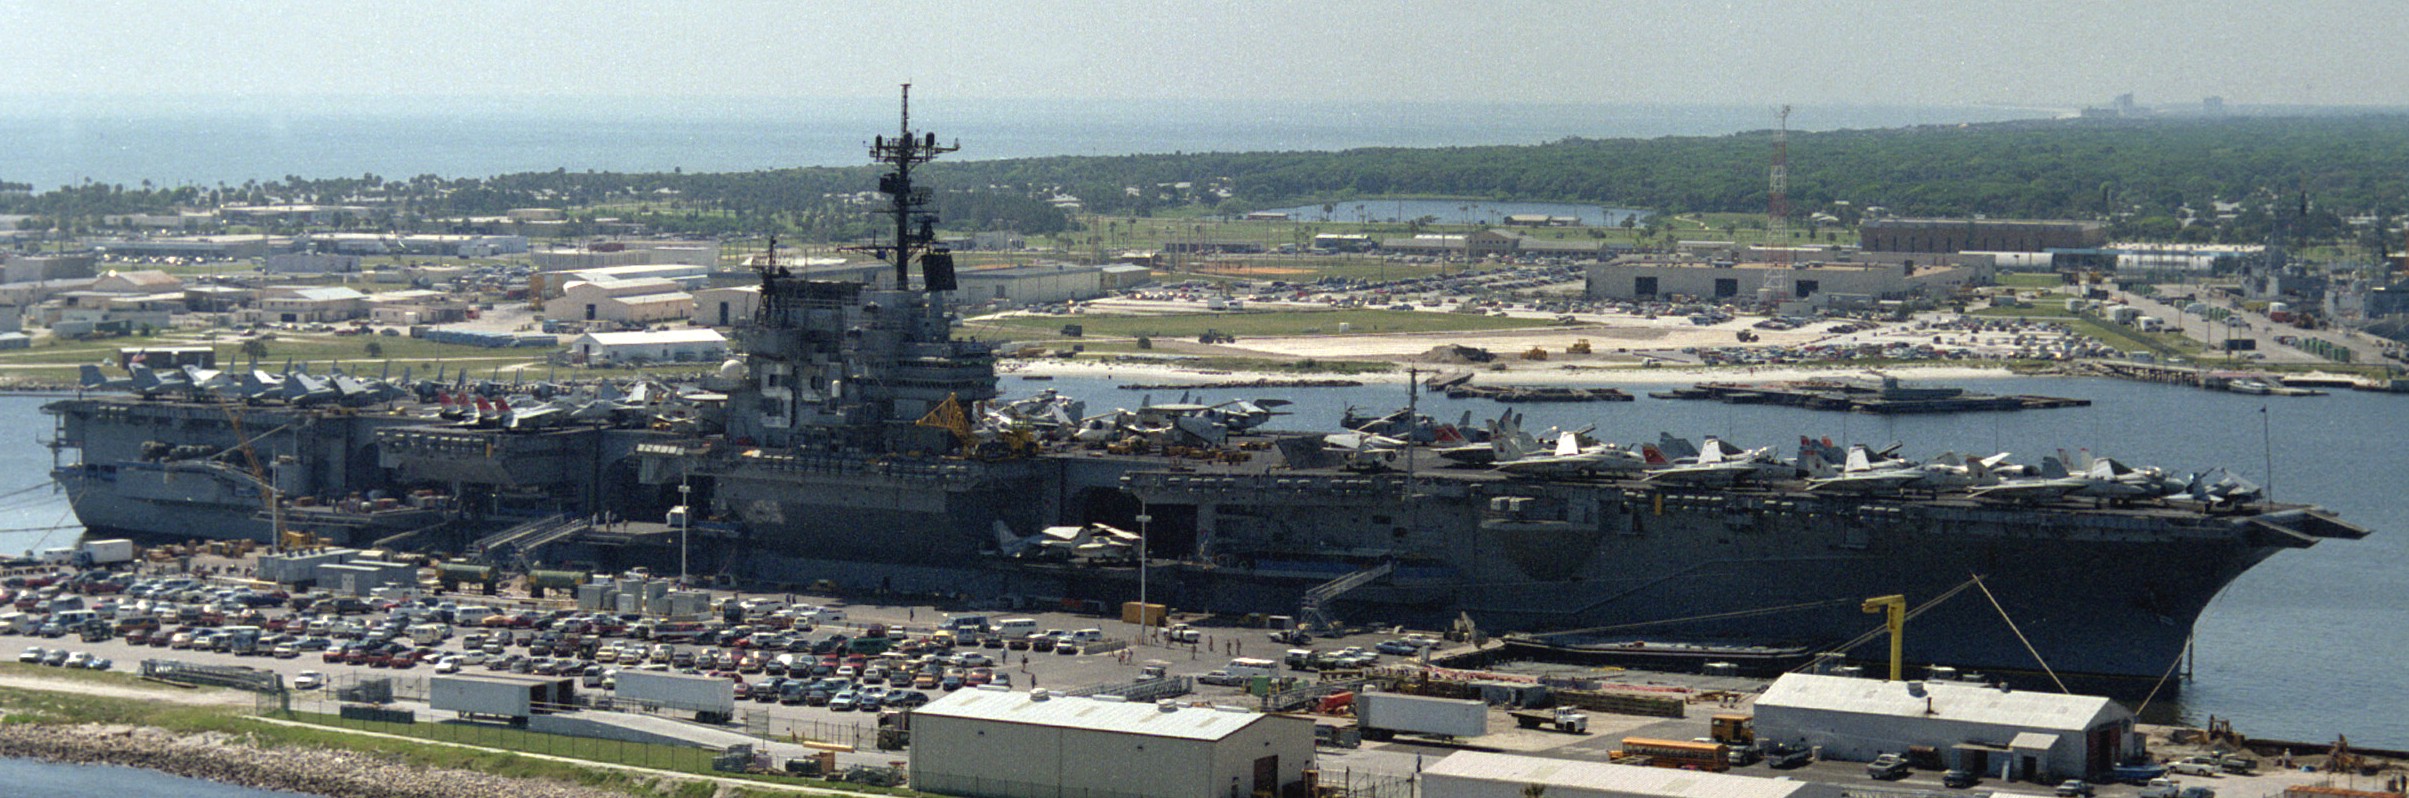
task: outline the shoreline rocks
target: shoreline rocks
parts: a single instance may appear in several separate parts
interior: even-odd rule
[[[159,728],[91,725],[66,726],[14,723],[0,725],[0,757],[39,759],[46,762],[124,766],[252,788],[348,798],[490,798],[501,794],[519,798],[625,798],[625,793],[542,780],[505,777],[471,771],[420,767],[376,754],[307,747],[264,748],[251,745],[235,734],[212,733],[181,735]]]

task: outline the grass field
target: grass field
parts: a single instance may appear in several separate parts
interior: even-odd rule
[[[2026,289],[2041,289],[2061,287],[2065,284],[2063,277],[2055,273],[2001,273],[1996,276],[1997,283],[2004,287]]]
[[[1016,316],[974,320],[965,329],[991,337],[1059,337],[1059,328],[1069,324],[1083,325],[1086,336],[1192,338],[1210,329],[1236,336],[1278,336],[1339,333],[1341,324],[1348,324],[1350,333],[1428,332],[1513,329],[1550,326],[1550,321],[1465,314],[1356,309],[1352,310],[1182,314],[1158,316]]]
[[[463,769],[506,776],[548,779],[644,796],[718,795],[757,798],[794,794],[784,790],[735,788],[715,793],[710,785],[682,782],[664,782],[612,770],[516,755],[525,752],[598,762],[748,779],[769,784],[831,788],[870,794],[913,794],[903,790],[886,790],[795,778],[710,773],[708,751],[531,733],[502,727],[431,723],[365,723],[329,715],[295,712],[288,719],[327,728],[269,723],[249,717],[250,706],[203,706],[52,690],[0,687],[0,709],[7,709],[5,723],[118,724],[157,727],[183,733],[221,732],[247,736],[250,744],[265,748],[300,746],[346,750],[391,757],[417,766]],[[114,688],[182,692],[120,673],[79,673],[0,662],[0,673],[108,683]],[[344,730],[364,731],[473,746],[466,748],[365,736]]]

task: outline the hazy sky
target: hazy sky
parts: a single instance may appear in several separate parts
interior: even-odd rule
[[[2409,104],[2409,7],[2396,0],[2015,0],[1926,2],[1771,0],[1524,3],[1226,2],[624,2],[556,3],[411,0],[285,2],[0,0],[0,97],[53,96],[611,96],[883,97],[908,78],[926,92],[967,98],[1409,100],[1561,103],[1861,104],[2081,106],[2130,90],[2144,103],[2191,104],[2210,94],[2234,103]]]

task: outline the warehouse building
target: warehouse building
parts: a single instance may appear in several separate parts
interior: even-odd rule
[[[1823,305],[1846,297],[1861,300],[1901,299],[1917,295],[1946,292],[1976,279],[1980,271],[1963,266],[1922,264],[1911,260],[1898,263],[1796,263],[1788,267],[1766,262],[1703,261],[1659,256],[1628,256],[1588,267],[1587,296],[1593,300],[1662,301],[1681,299],[1752,301],[1767,298],[1769,284],[1788,297]],[[1782,280],[1788,283],[1787,289],[1779,289]]]
[[[991,302],[1004,306],[1041,305],[1095,297],[1103,294],[1103,270],[1098,266],[1064,264],[1041,264],[1022,267],[971,270],[958,272],[957,301],[973,304]]]
[[[563,287],[562,298],[545,303],[544,312],[546,318],[561,320],[605,321],[632,324],[643,324],[688,318],[694,312],[693,296],[681,290],[676,282],[662,278],[606,279],[570,281]]]
[[[0,254],[0,264],[4,264],[4,269],[0,269],[0,279],[13,283],[33,282],[94,277],[96,257],[89,253],[70,253],[66,254]]]
[[[726,338],[713,329],[680,329],[662,331],[585,333],[571,340],[570,352],[589,364],[618,363],[716,362],[726,356]]]
[[[715,327],[729,327],[750,321],[757,314],[761,300],[761,287],[757,284],[739,286],[711,288],[694,292],[695,309],[691,322],[697,325]]]
[[[2132,713],[2105,697],[2023,691],[1974,683],[1950,681],[1907,682],[1795,673],[1782,676],[1753,703],[1758,739],[1820,748],[1825,758],[1864,761],[1885,753],[1904,753],[1915,747],[1929,747],[1954,767],[2009,780],[2051,781],[2104,774],[2129,751],[2138,751]]]
[[[1837,798],[1841,792],[1832,785],[1664,768],[1495,753],[1464,751],[1448,756],[1422,771],[1422,798],[1523,798],[1533,794],[1532,786],[1542,787],[1547,798]]]
[[[910,783],[919,791],[976,798],[1032,798],[1087,794],[1151,798],[1227,798],[1234,795],[1285,795],[1302,780],[1314,753],[1313,721],[1304,717],[1260,713],[1236,708],[1124,702],[1111,697],[1058,697],[1041,690],[1024,693],[978,687],[955,692],[914,711]]]
[[[261,290],[255,320],[278,323],[321,323],[347,320],[364,316],[367,310],[366,295],[348,287],[270,286]]]
[[[2100,222],[1985,219],[1940,219],[1891,218],[1864,221],[1860,226],[1861,247],[1868,251],[1950,253],[1970,251],[2020,252],[2041,252],[2053,249],[2078,249],[2102,247],[2107,241],[2105,225]]]
[[[270,274],[308,274],[355,273],[361,270],[361,259],[358,255],[321,252],[293,252],[272,254],[262,259],[262,268]]]
[[[593,281],[614,280],[661,279],[675,282],[681,290],[691,291],[707,286],[710,269],[704,265],[679,263],[654,263],[648,264],[582,268],[546,275],[552,284],[563,286],[578,280]]]

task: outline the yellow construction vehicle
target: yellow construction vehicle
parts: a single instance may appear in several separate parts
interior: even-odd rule
[[[1578,340],[1566,348],[1567,354],[1591,354],[1593,350],[1592,345],[1589,339],[1578,339]]]
[[[1749,745],[1755,742],[1752,716],[1735,714],[1718,714],[1711,717],[1710,737],[1713,741],[1729,745]]]
[[[1024,428],[1005,429],[995,441],[981,441],[957,395],[950,394],[947,399],[914,423],[918,426],[941,429],[951,433],[959,444],[961,456],[968,458],[998,459],[1031,455],[1037,448],[1035,434]]]
[[[1865,600],[1861,607],[1862,611],[1869,614],[1884,614],[1889,638],[1889,667],[1887,681],[1902,681],[1903,659],[1902,631],[1906,612],[1906,601],[1904,595],[1888,595]]]
[[[1535,346],[1522,354],[1521,358],[1525,360],[1536,361],[1544,361],[1550,359],[1547,352],[1543,347]]]

